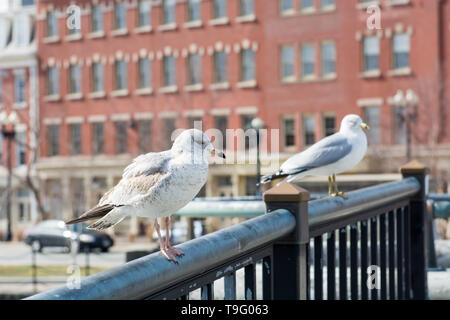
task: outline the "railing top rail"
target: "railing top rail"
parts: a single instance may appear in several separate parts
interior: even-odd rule
[[[294,216],[288,210],[278,210],[271,213],[251,219],[230,227],[187,242],[180,245],[180,249],[187,253],[177,265],[168,261],[158,252],[133,261],[121,266],[110,269],[82,279],[80,285],[80,289],[70,289],[64,286],[29,297],[28,299],[55,300],[76,300],[81,299],[86,300],[109,299],[142,299],[180,281],[187,279],[193,275],[201,274],[216,265],[233,257],[269,243],[292,232],[296,224]]]
[[[309,203],[309,217],[310,233],[312,237],[322,234],[326,232],[330,232],[354,223],[358,221],[372,217],[396,208],[401,207],[401,202],[406,201],[420,190],[420,182],[415,178],[407,178],[402,180],[393,182],[386,183],[361,189],[348,193],[349,198],[345,200],[340,198],[328,198],[311,201]]]

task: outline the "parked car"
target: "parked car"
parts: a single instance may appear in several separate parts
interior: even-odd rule
[[[44,247],[64,247],[70,250],[73,240],[79,240],[79,251],[81,252],[86,250],[99,249],[103,252],[107,252],[114,243],[114,241],[108,234],[86,229],[83,225],[80,233],[69,229],[62,220],[46,220],[27,230],[24,241],[29,245],[33,247],[38,251],[41,252]]]

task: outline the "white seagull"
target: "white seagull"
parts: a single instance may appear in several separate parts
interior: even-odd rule
[[[306,150],[291,157],[281,166],[279,171],[273,174],[262,177],[261,181],[262,185],[275,179],[284,178],[288,182],[300,179],[306,176],[328,176],[329,195],[333,197],[339,196],[347,200],[347,196],[342,192],[338,191],[336,180],[336,174],[349,170],[358,164],[363,158],[367,150],[367,139],[365,134],[362,129],[371,129],[368,125],[364,123],[360,117],[356,115],[351,114],[344,117],[341,123],[340,131],[317,142]],[[334,182],[334,193],[332,188]]]
[[[149,153],[136,157],[130,165],[125,168],[122,178],[117,185],[104,194],[96,206],[79,217],[65,223],[72,224],[93,219],[99,219],[87,227],[90,229],[103,230],[119,223],[127,216],[145,217],[154,219],[155,226],[158,236],[161,251],[167,259],[177,263],[176,257],[185,254],[179,249],[171,246],[169,239],[169,217],[190,202],[198,193],[207,180],[208,174],[208,155],[214,154],[215,150],[208,137],[201,131],[196,129],[184,130],[174,141],[171,150],[155,153]],[[163,243],[157,218],[165,218],[166,228],[165,242]],[[218,156],[225,158],[223,153],[219,151]]]

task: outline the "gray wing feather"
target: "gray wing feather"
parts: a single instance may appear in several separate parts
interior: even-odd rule
[[[163,173],[167,172],[167,167],[168,163],[171,159],[171,153],[170,151],[171,150],[157,153],[149,153],[136,157],[130,165],[126,167],[123,173],[123,178],[128,178],[140,175],[146,175],[146,176],[158,173]]]
[[[333,135],[323,139],[306,150],[288,159],[281,167],[281,171],[286,174],[293,174],[298,172],[312,169],[328,165],[336,162],[350,153],[352,149],[352,145],[348,141],[346,137],[339,133]]]

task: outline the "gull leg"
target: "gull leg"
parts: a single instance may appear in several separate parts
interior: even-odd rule
[[[168,251],[162,240],[162,238],[160,232],[160,225],[158,224],[157,217],[155,220],[155,228],[158,236],[160,247],[161,253],[170,261],[174,261],[172,262],[178,263],[174,255]],[[166,235],[166,242],[167,240],[167,233]]]
[[[334,183],[334,187],[335,193],[333,195],[334,197],[338,196],[343,198],[344,199],[348,199],[348,195],[347,197],[343,192],[338,191],[338,189],[336,181],[336,176],[333,174],[332,178]]]
[[[180,256],[180,257],[184,255],[184,252],[181,250],[175,247],[171,246],[170,241],[170,217],[166,217],[165,220],[166,228],[166,232],[165,247],[167,251],[175,255],[176,256]]]
[[[332,196],[333,192],[332,194],[332,180],[331,176],[328,176],[328,192],[329,196]]]

